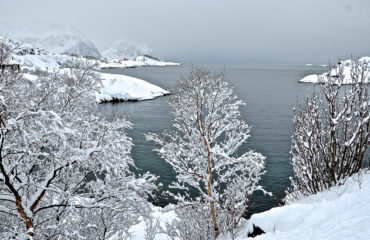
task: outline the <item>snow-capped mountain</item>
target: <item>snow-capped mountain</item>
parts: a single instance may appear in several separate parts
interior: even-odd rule
[[[81,55],[82,56],[95,57],[99,58],[101,54],[92,41],[90,41],[88,37],[75,27],[69,24],[58,24],[42,23],[41,22],[16,26],[0,23],[0,36],[1,36],[25,43],[33,45],[33,46],[48,50],[55,53],[64,53]]]
[[[147,45],[143,44],[134,44],[126,40],[120,40],[115,42],[111,45],[111,46],[102,52],[103,56],[107,58],[117,59],[121,59],[126,58],[133,59],[137,57],[138,56],[147,55],[152,53],[152,51]]]

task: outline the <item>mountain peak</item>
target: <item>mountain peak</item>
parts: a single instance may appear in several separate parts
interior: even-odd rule
[[[139,56],[150,54],[152,53],[152,50],[145,44],[134,44],[124,39],[122,39],[115,42],[108,48],[102,52],[104,57],[116,59],[129,58],[135,59],[138,55]]]
[[[102,56],[92,41],[90,41],[88,37],[77,28],[71,24],[52,23],[40,22],[35,22],[29,24],[14,26],[8,24],[0,23],[0,36],[8,37],[20,42],[33,45],[50,51],[56,53],[60,53],[75,54],[88,57],[98,57]]]

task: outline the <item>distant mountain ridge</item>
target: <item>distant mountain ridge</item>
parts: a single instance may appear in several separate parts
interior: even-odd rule
[[[102,55],[107,58],[118,59],[128,58],[133,59],[139,56],[147,55],[151,55],[152,51],[149,47],[144,44],[134,44],[126,40],[119,40],[115,42],[110,46],[110,47],[103,51],[102,50]]]
[[[74,26],[70,24],[64,24],[36,23],[14,26],[8,24],[0,23],[0,36],[13,39],[18,41],[48,50],[55,53],[63,53],[80,55],[82,56],[100,58],[101,56],[99,51],[92,41],[84,34]]]

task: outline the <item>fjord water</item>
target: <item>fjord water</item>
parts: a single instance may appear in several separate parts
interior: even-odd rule
[[[242,108],[242,116],[252,128],[250,138],[240,149],[240,153],[252,149],[263,154],[266,158],[266,172],[260,184],[268,191],[274,194],[272,198],[257,192],[252,198],[249,214],[264,211],[278,205],[279,200],[290,183],[289,178],[293,173],[289,162],[289,153],[291,140],[293,107],[300,103],[314,91],[314,85],[298,83],[298,80],[306,75],[325,72],[325,68],[306,67],[302,64],[211,64],[205,66],[213,71],[224,71],[227,78],[234,87],[237,95],[247,103],[246,107]],[[132,150],[132,155],[136,165],[142,173],[149,171],[159,176],[164,189],[175,179],[175,174],[171,167],[153,151],[154,143],[145,141],[144,134],[150,132],[159,133],[166,129],[171,127],[171,117],[168,104],[169,97],[165,96],[149,101],[110,103],[99,104],[100,112],[109,119],[120,115],[125,114],[133,124],[133,128],[128,130],[128,134],[133,140],[134,146]],[[171,90],[175,88],[176,84],[189,70],[190,66],[185,65],[169,67],[146,67],[131,69],[107,69],[102,72],[117,74],[123,74],[143,79],[160,87]]]

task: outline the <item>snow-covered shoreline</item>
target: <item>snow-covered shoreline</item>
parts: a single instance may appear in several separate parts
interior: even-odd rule
[[[355,81],[352,76],[352,68],[354,65],[354,60],[350,59],[348,59],[340,62],[340,66],[338,65],[329,70],[329,71],[322,74],[316,74],[308,75],[299,80],[300,83],[324,83],[328,81],[329,80],[329,76],[332,78],[336,79],[335,82],[337,84],[353,84],[354,82],[359,80],[355,79]],[[369,83],[370,81],[370,57],[364,56],[366,57],[359,58],[358,61],[360,64],[364,64],[364,67],[366,64],[366,69],[362,70],[364,75],[363,80],[364,83]],[[341,81],[337,79],[340,73],[342,73],[343,77]]]
[[[95,94],[96,98],[96,102],[101,103],[107,102],[130,101],[138,101],[149,100],[154,99],[161,96],[169,95],[170,92],[155,85],[141,79],[136,78],[124,75],[103,73],[98,73],[101,80],[102,85],[99,90]],[[36,80],[38,77],[37,75],[26,73],[22,73],[23,77],[32,81]],[[63,72],[63,69],[59,70]]]
[[[99,103],[105,102],[116,101],[135,101],[148,100],[153,99],[160,96],[169,95],[170,92],[161,88],[157,86],[140,79],[124,75],[102,73],[100,74],[102,81],[102,88],[96,94],[96,98]]]
[[[7,64],[15,65],[19,66],[24,77],[30,80],[37,80],[37,71],[48,72],[64,72],[67,62],[78,62],[85,63],[92,66],[98,71],[103,68],[110,67],[119,68],[147,66],[172,66],[180,64],[169,62],[163,62],[153,57],[145,56],[137,57],[133,60],[116,60],[118,61],[109,60],[91,59],[80,56],[73,56],[65,54],[52,53],[43,49],[33,47],[29,45],[19,45],[12,41],[7,41],[8,44],[15,49],[15,50]],[[170,92],[150,83],[140,79],[123,75],[103,73],[97,72],[103,84],[101,85],[96,93],[96,101],[100,103],[114,101],[137,101],[153,99],[160,96],[169,95]]]
[[[156,67],[173,66],[177,66],[181,64],[179,63],[171,62],[167,62],[145,56],[139,56],[132,60],[126,59],[108,59],[100,61],[99,60],[99,65],[101,69],[124,68],[147,67]]]

